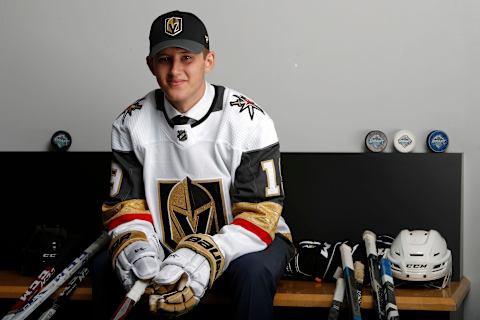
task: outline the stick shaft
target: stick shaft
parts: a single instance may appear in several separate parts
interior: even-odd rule
[[[361,320],[361,315],[357,292],[357,287],[353,269],[352,250],[347,244],[342,244],[340,247],[341,252],[341,256],[343,268],[343,276],[345,280],[346,291],[346,295],[349,306],[353,320]]]
[[[385,320],[384,301],[384,297],[382,284],[380,274],[380,268],[377,251],[376,244],[376,236],[372,231],[366,230],[363,234],[363,238],[365,245],[367,257],[370,279],[372,290],[372,294],[374,302],[374,307],[376,315],[376,319],[381,320]]]
[[[13,314],[13,317],[6,319],[23,320],[28,316],[52,294],[59,288],[93,256],[97,252],[108,243],[109,237],[107,233],[104,233],[94,242],[79,256],[75,259],[45,287],[17,312]]]
[[[387,258],[382,258],[380,262],[381,267],[382,281],[384,290],[385,300],[385,312],[387,320],[399,320],[399,315],[398,308],[396,302],[392,272],[390,262]]]
[[[89,272],[88,266],[87,268],[86,266],[81,269],[73,276],[65,287],[61,294],[56,298],[52,305],[52,307],[45,311],[39,318],[39,320],[46,320],[50,319],[55,315],[58,310],[73,293],[83,280]]]
[[[30,285],[28,288],[18,299],[7,314],[1,319],[4,320],[10,319],[14,317],[14,313],[21,309],[24,305],[28,303],[37,293],[41,291],[56,273],[56,268],[51,266],[45,268]]]
[[[71,259],[68,254],[64,254],[52,265],[46,266],[44,270],[40,272],[36,279],[32,282],[28,288],[18,299],[7,314],[3,319],[5,320],[13,318],[13,314],[17,312],[38,294],[47,284],[50,281],[62,270],[71,262],[66,259]],[[74,243],[72,246],[78,245]]]
[[[139,301],[145,290],[148,285],[148,281],[137,280],[134,285],[131,289],[126,295],[126,296],[117,309],[115,313],[112,317],[112,320],[118,320],[125,319],[128,314],[136,303]]]
[[[329,320],[336,320],[338,319],[341,305],[344,299],[345,287],[345,282],[343,278],[339,277],[336,281],[336,285],[333,298],[332,305],[329,312],[328,319]]]

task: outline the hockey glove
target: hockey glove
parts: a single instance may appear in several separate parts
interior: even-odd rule
[[[212,286],[223,270],[224,264],[224,257],[216,244],[210,236],[202,234],[196,234],[185,237],[179,244],[176,251],[166,258],[160,268],[160,272],[153,278],[153,289],[156,292],[149,297],[150,310],[155,313],[169,313],[173,315],[180,315],[189,311],[196,306],[204,294],[207,288]]]
[[[144,232],[138,231],[129,231],[120,234],[112,239],[109,250],[111,254],[113,267],[126,291],[129,291],[137,279],[148,280],[152,279],[158,272],[162,260],[164,256],[162,248],[160,246],[155,234],[151,233],[148,237]]]
[[[343,243],[348,243],[348,241],[341,241],[333,243],[322,241],[306,240],[300,242],[296,245],[297,251],[296,255],[291,260],[286,267],[285,275],[293,278],[302,279],[311,279],[316,281],[329,282],[335,281],[335,273],[342,271],[337,267],[341,267],[341,263],[339,247]]]

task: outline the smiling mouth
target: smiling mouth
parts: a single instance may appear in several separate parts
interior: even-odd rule
[[[186,80],[169,80],[169,84],[172,86],[178,86],[186,82]]]

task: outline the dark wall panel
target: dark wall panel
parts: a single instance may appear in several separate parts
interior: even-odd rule
[[[407,154],[387,153],[383,154],[361,153],[282,153],[283,174],[286,197],[284,215],[293,232],[294,239],[340,240],[345,238],[360,242],[363,230],[368,228],[378,233],[397,234],[402,228],[419,229],[437,229],[446,239],[453,254],[454,278],[458,279],[460,272],[460,245],[462,186],[462,154]],[[0,268],[19,268],[21,249],[37,224],[60,224],[72,232],[79,233],[91,242],[101,231],[100,208],[108,193],[110,174],[110,152],[81,152],[59,153],[31,152],[1,152],[2,181],[0,185],[2,197],[1,225],[4,237],[2,244],[8,254],[1,254]]]
[[[295,240],[314,239],[334,241],[346,238],[352,241],[361,241],[363,229],[370,229],[378,234],[384,233],[396,236],[401,229],[436,229],[445,237],[453,256],[453,278],[458,279],[460,272],[460,256],[462,197],[462,155],[449,153],[445,154],[417,153],[406,154],[392,153],[375,154],[371,153],[282,153],[282,160],[284,184],[286,195],[284,215],[291,228]]]
[[[33,232],[35,225],[44,224],[51,226],[60,225],[67,229],[70,234],[79,234],[84,238],[86,246],[99,235],[102,229],[100,210],[102,201],[108,195],[110,175],[110,153],[104,152],[83,152],[61,153],[31,152],[1,152],[0,161],[2,173],[2,181],[0,188],[2,199],[1,225],[3,234],[2,247],[8,250],[9,254],[2,254],[0,258],[0,268],[7,268],[18,269],[21,262],[21,250]]]

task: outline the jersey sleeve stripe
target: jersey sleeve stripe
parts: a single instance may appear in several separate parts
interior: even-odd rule
[[[269,234],[259,227],[252,223],[246,220],[239,218],[235,218],[232,223],[233,224],[240,226],[253,233],[259,237],[265,244],[270,245],[273,239],[271,238]]]
[[[153,220],[151,214],[129,214],[127,213],[122,215],[117,218],[112,220],[107,224],[107,228],[109,231],[122,224],[128,222],[135,220],[141,220],[149,222],[153,224]]]
[[[268,234],[270,239],[274,239],[278,223],[282,210],[282,206],[276,203],[268,201],[257,203],[244,202],[234,203],[232,207],[232,214],[234,217],[234,221],[237,219],[241,219],[247,221],[267,234]]]
[[[125,214],[150,214],[146,201],[143,199],[131,199],[126,201],[116,203],[112,205],[105,203],[102,206],[102,217],[104,225],[108,225],[112,221]]]

